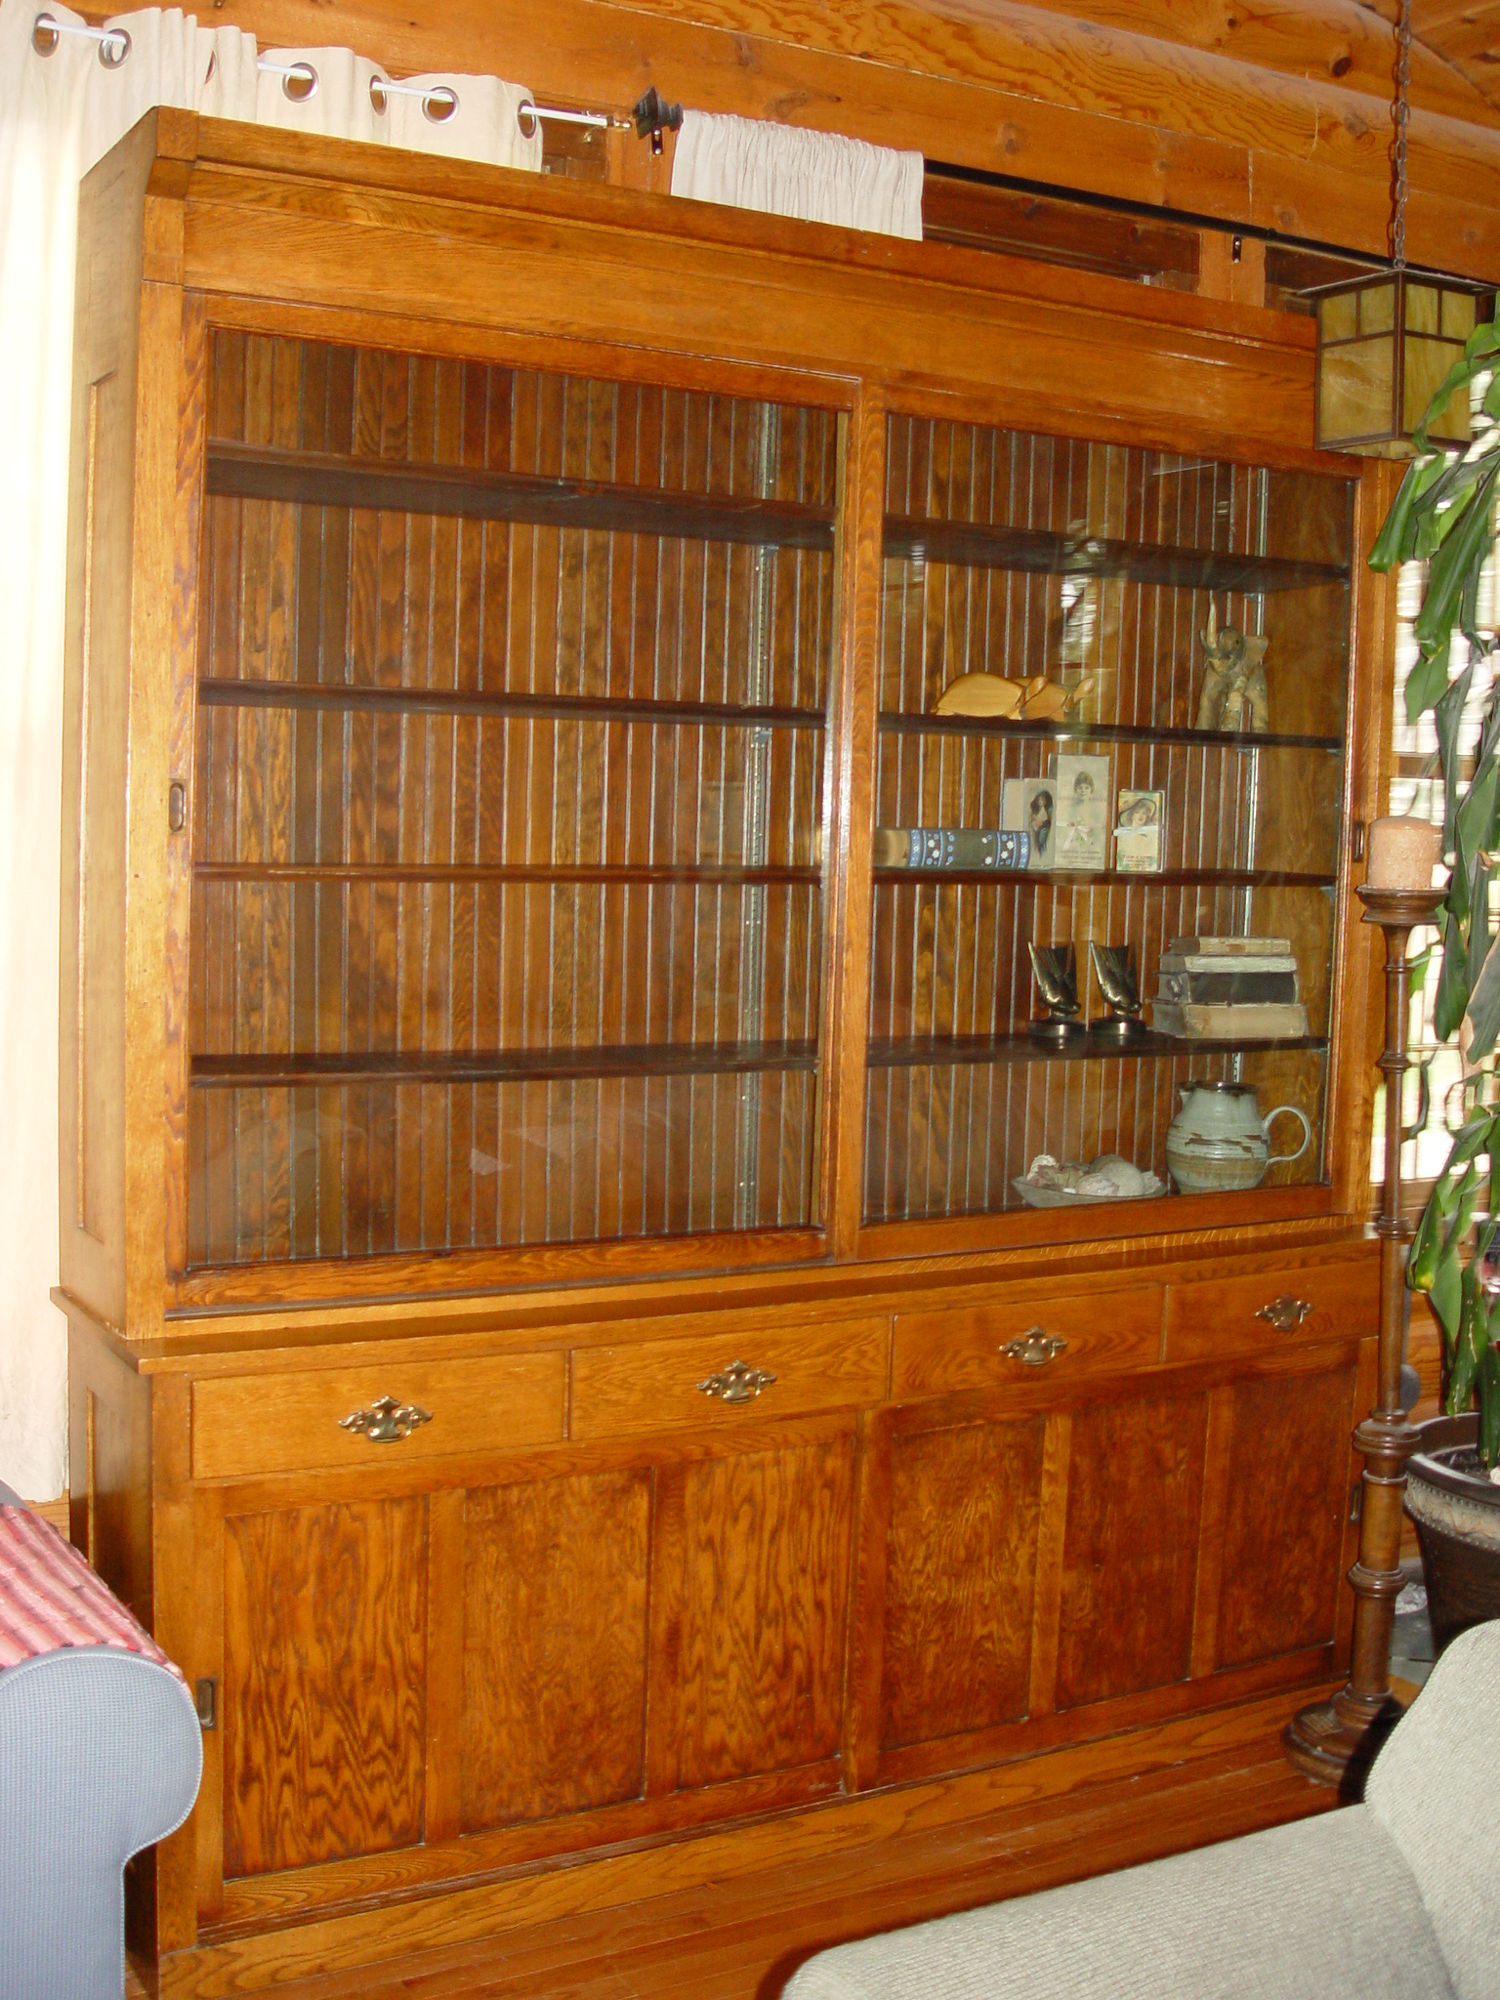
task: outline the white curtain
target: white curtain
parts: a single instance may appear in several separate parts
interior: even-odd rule
[[[0,480],[0,602],[6,609],[0,660],[0,1093],[5,1139],[0,1155],[0,1479],[32,1498],[52,1498],[65,1481],[65,1330],[47,1294],[57,1280],[57,1049],[62,627],[77,186],[81,175],[153,105],[161,104],[536,170],[542,165],[540,127],[525,137],[518,113],[530,94],[495,77],[431,76],[412,80],[414,93],[369,88],[390,81],[375,64],[340,47],[258,52],[254,38],[237,29],[205,27],[179,10],[146,9],[105,24],[125,31],[102,63],[98,40],[62,32],[45,56],[32,47],[33,26],[42,11],[64,28],[82,26],[79,16],[39,0],[0,0]],[[280,73],[301,64],[312,72],[290,79]]]
[[[881,147],[840,135],[730,116],[685,111],[673,158],[672,191],[674,195],[920,240],[923,154]]]

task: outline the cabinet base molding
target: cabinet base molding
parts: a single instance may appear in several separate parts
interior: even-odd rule
[[[1105,1867],[1120,1867],[1336,1804],[1327,1788],[1286,1786],[1278,1734],[1309,1693],[1304,1687],[979,1772],[847,1799],[748,1826],[521,1872],[488,1882],[237,1937],[208,1938],[194,1950],[166,1955],[158,1965],[158,2000],[220,2000],[367,1968],[374,1977],[409,1958],[502,1940],[508,1957],[522,1938],[550,1924],[598,1917],[713,1888],[718,1922],[732,1922],[741,1900],[748,1919],[760,1908],[763,1877],[783,1870],[789,1904],[815,1876],[857,1865],[860,1883],[884,1885],[866,1931],[1050,1885]],[[767,1959],[788,1947],[780,1917],[765,1926]],[[830,1928],[796,1952],[797,1958],[861,1927],[852,1917],[847,1930]],[[1030,1831],[1039,1819],[1049,1828],[1039,1851]],[[1245,1773],[1247,1797],[1236,1805],[1236,1778]],[[365,2000],[381,2000],[382,1989],[364,1986]]]

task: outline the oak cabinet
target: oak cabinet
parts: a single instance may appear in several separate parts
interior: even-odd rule
[[[61,1179],[78,1538],[184,1666],[205,1716],[205,1785],[193,1820],[156,1854],[137,1936],[166,1996],[223,1993],[647,1893],[899,1824],[901,1787],[942,1779],[941,1814],[975,1822],[1036,1757],[1061,1785],[1170,1755],[1194,1716],[1268,1728],[1266,1704],[1335,1677],[1348,1644],[1352,1422],[1370,1402],[1376,1261],[1365,1231],[1369,946],[1349,908],[1350,831],[1376,798],[1370,721],[1385,589],[1361,572],[1387,475],[1310,451],[1312,338],[1294,319],[1023,266],[158,112],[91,176],[83,201],[68,654]],[[1167,1130],[1187,1081],[1250,1089],[1306,1118],[1310,1145],[1251,1189],[1038,1195],[1033,1163],[1114,1157],[1165,1184]],[[1211,1037],[1113,1027],[1090,947],[1128,949],[1148,1003],[1184,936],[1276,939],[1300,1009]],[[1227,627],[1254,641],[1266,678],[1243,713],[1203,712],[1204,652]],[[1098,803],[1021,868],[995,864],[1077,759]],[[1078,1031],[1041,1033],[1031,949],[1074,963]],[[957,713],[949,691],[973,673],[1012,691],[1040,709]],[[1147,800],[1156,846],[1118,846],[1124,802]]]

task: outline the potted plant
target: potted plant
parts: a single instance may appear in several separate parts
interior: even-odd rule
[[[1427,560],[1429,577],[1415,627],[1418,655],[1405,688],[1409,720],[1432,711],[1444,800],[1442,850],[1452,865],[1440,917],[1441,949],[1433,1020],[1439,1041],[1457,1040],[1464,1064],[1463,1119],[1421,1217],[1408,1259],[1408,1283],[1427,1296],[1443,1333],[1445,1359],[1444,1415],[1420,1427],[1420,1442],[1408,1468],[1407,1508],[1418,1526],[1437,1645],[1477,1619],[1500,1615],[1500,1368],[1500,1107],[1494,1087],[1500,1031],[1500,943],[1492,929],[1490,887],[1500,863],[1500,690],[1485,705],[1472,772],[1464,776],[1459,747],[1461,719],[1477,677],[1495,651],[1494,638],[1479,629],[1480,577],[1494,544],[1497,485],[1500,480],[1500,323],[1476,328],[1416,433],[1416,451],[1373,551],[1371,565],[1384,570],[1406,560]],[[1455,391],[1468,395],[1481,385],[1475,439],[1463,453],[1432,446],[1426,429]]]

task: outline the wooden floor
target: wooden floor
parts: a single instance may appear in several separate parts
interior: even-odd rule
[[[1293,1774],[1273,1741],[1257,1749],[1201,1759],[1142,1778],[1099,1785],[1046,1804],[1014,1808],[982,1821],[917,1833],[736,1881],[730,1910],[723,1889],[697,1889],[363,1970],[276,1986],[276,2000],[669,2000],[775,2000],[794,1967],[825,1944],[1117,1867],[1326,1809],[1335,1803],[1332,1793]]]

